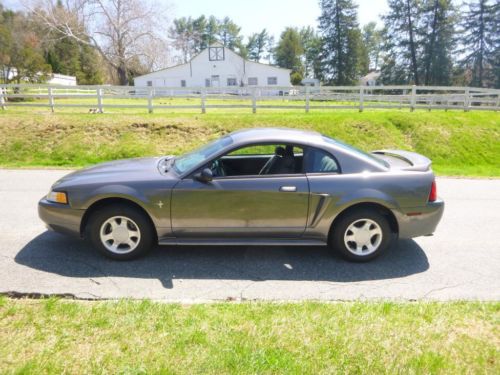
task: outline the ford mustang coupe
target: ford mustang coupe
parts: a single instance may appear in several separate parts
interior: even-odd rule
[[[123,160],[105,163],[71,173],[55,183],[46,197],[39,201],[39,216],[50,229],[87,238],[105,255],[113,259],[128,260],[143,255],[156,243],[163,245],[272,245],[329,246],[351,261],[369,261],[384,252],[396,238],[410,238],[433,233],[443,214],[444,202],[437,197],[435,178],[427,158],[416,153],[397,150],[385,150],[366,153],[346,144],[315,132],[272,128],[253,128],[234,132],[185,155]]]

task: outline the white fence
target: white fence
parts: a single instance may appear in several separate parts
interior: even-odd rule
[[[500,107],[500,90],[481,88],[434,86],[326,86],[318,88],[310,87],[253,87],[219,88],[192,87],[188,88],[115,86],[70,86],[14,84],[0,85],[0,107],[4,110],[10,107],[48,107],[52,112],[59,108],[80,108],[101,114],[110,108],[127,108],[146,109],[150,114],[156,109],[196,109],[203,113],[212,108],[249,108],[254,113],[259,109],[301,109],[307,112],[317,109],[356,109],[360,111],[371,108],[423,109],[430,110],[434,109],[485,110],[499,111]]]

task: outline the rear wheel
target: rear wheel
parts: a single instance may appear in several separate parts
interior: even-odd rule
[[[361,208],[348,212],[335,222],[332,231],[331,241],[330,245],[336,250],[345,258],[351,261],[360,262],[365,262],[375,258],[385,251],[390,245],[392,241],[392,235],[389,223],[385,216],[373,209],[363,209]]]
[[[103,254],[109,258],[117,260],[129,260],[137,258],[149,251],[153,244],[154,234],[153,229],[147,217],[139,210],[133,207],[122,205],[110,205],[96,211],[89,219],[88,230],[90,239],[94,246]]]

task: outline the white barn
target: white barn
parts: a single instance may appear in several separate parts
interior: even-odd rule
[[[246,60],[233,51],[218,43],[215,43],[192,58],[189,62],[140,76],[134,78],[134,85],[138,87],[152,86],[157,87],[209,87],[226,89],[257,86],[262,87],[291,87],[290,76],[291,70]]]

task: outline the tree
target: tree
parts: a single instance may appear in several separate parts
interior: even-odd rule
[[[264,29],[259,33],[255,33],[250,36],[246,47],[248,54],[249,59],[259,62],[263,58],[265,53],[267,52],[269,53],[272,46],[269,44],[272,42],[272,38],[268,34],[266,29]]]
[[[75,40],[82,44],[94,47],[114,70],[120,84],[125,85],[129,83],[131,67],[139,61],[147,66],[164,65],[162,62],[167,54],[166,46],[162,37],[163,31],[165,8],[158,4],[146,1],[136,0],[65,0],[65,7],[58,6],[59,1],[49,0],[33,0],[30,10],[43,24],[53,32]],[[154,50],[150,51],[153,44],[155,46]]]
[[[420,84],[420,72],[417,58],[421,53],[421,44],[418,39],[420,25],[420,17],[422,8],[419,0],[388,0],[389,12],[383,18],[385,25],[383,33],[384,46],[383,48],[385,53],[383,65],[381,69],[381,78],[383,83],[398,83],[402,84],[409,83]]]
[[[303,77],[304,69],[302,61],[303,48],[299,32],[296,28],[288,27],[282,32],[279,41],[275,50],[275,60],[278,66],[285,68],[291,69],[292,84],[299,84]]]
[[[219,22],[216,17],[212,15],[212,16],[209,17],[205,27],[205,29],[202,36],[203,46],[205,48],[217,41],[217,34],[218,36],[220,25],[219,27]]]
[[[300,31],[302,45],[304,52],[304,76],[322,79],[321,54],[322,43],[321,39],[316,32],[312,27],[308,26],[309,27],[303,27]]]
[[[454,48],[455,34],[454,26],[457,20],[455,11],[451,0],[428,0],[423,3],[422,17],[423,27],[420,32],[423,33],[420,37],[423,45],[422,66],[423,77],[425,86],[434,84],[441,85],[450,85],[453,66],[452,53]]]
[[[3,81],[14,80],[19,83],[22,81],[35,82],[42,82],[46,80],[51,72],[51,67],[45,61],[43,56],[39,34],[33,30],[28,18],[22,12],[14,12],[0,8],[0,64],[2,65]]]
[[[182,55],[182,59],[184,63],[188,62],[193,56],[196,52],[196,47],[200,40],[201,36],[199,32],[194,27],[194,20],[190,17],[183,17],[174,20],[173,25],[169,30],[169,36],[173,41],[173,45]]]
[[[463,57],[461,60],[462,67],[471,71],[471,76],[470,85],[479,87],[492,86],[500,87],[500,74],[499,70],[500,58],[500,40],[499,33],[500,5],[497,1],[477,0],[467,2],[467,9],[464,13],[461,25],[460,37],[462,48],[458,51]]]
[[[382,34],[381,30],[377,29],[377,24],[374,22],[370,22],[363,26],[362,35],[364,45],[369,58],[369,69],[378,70],[380,64],[382,41]]]
[[[208,19],[203,15],[195,19],[188,17],[184,17],[173,20],[173,25],[169,30],[169,37],[173,42],[174,48],[181,52],[182,58],[182,62],[187,62],[195,55],[215,42],[219,42],[244,56],[246,55],[246,48],[242,42],[243,38],[240,33],[241,28],[233,22],[230,18],[226,17],[220,21],[212,15]]]
[[[217,35],[220,43],[224,46],[234,51],[239,52],[244,55],[246,54],[245,48],[242,42],[243,38],[241,34],[240,35],[241,28],[228,17],[226,17],[219,21],[219,26]]]
[[[79,84],[102,84],[104,81],[104,75],[103,62],[97,51],[92,47],[87,44],[83,44],[74,39],[53,32],[51,36],[42,41],[43,49],[43,53],[46,61],[51,67],[53,73],[75,76]],[[47,30],[41,25],[36,24],[36,20],[31,21],[36,29],[42,31],[45,36],[51,30]]]
[[[363,54],[362,47],[362,42],[357,20],[357,7],[352,0],[321,0],[320,4],[321,12],[319,19],[319,31],[322,37],[323,44],[322,49],[322,59],[323,73],[327,81],[332,84],[339,85],[347,85],[356,83],[360,74],[362,74],[364,69],[362,62],[360,58]]]

